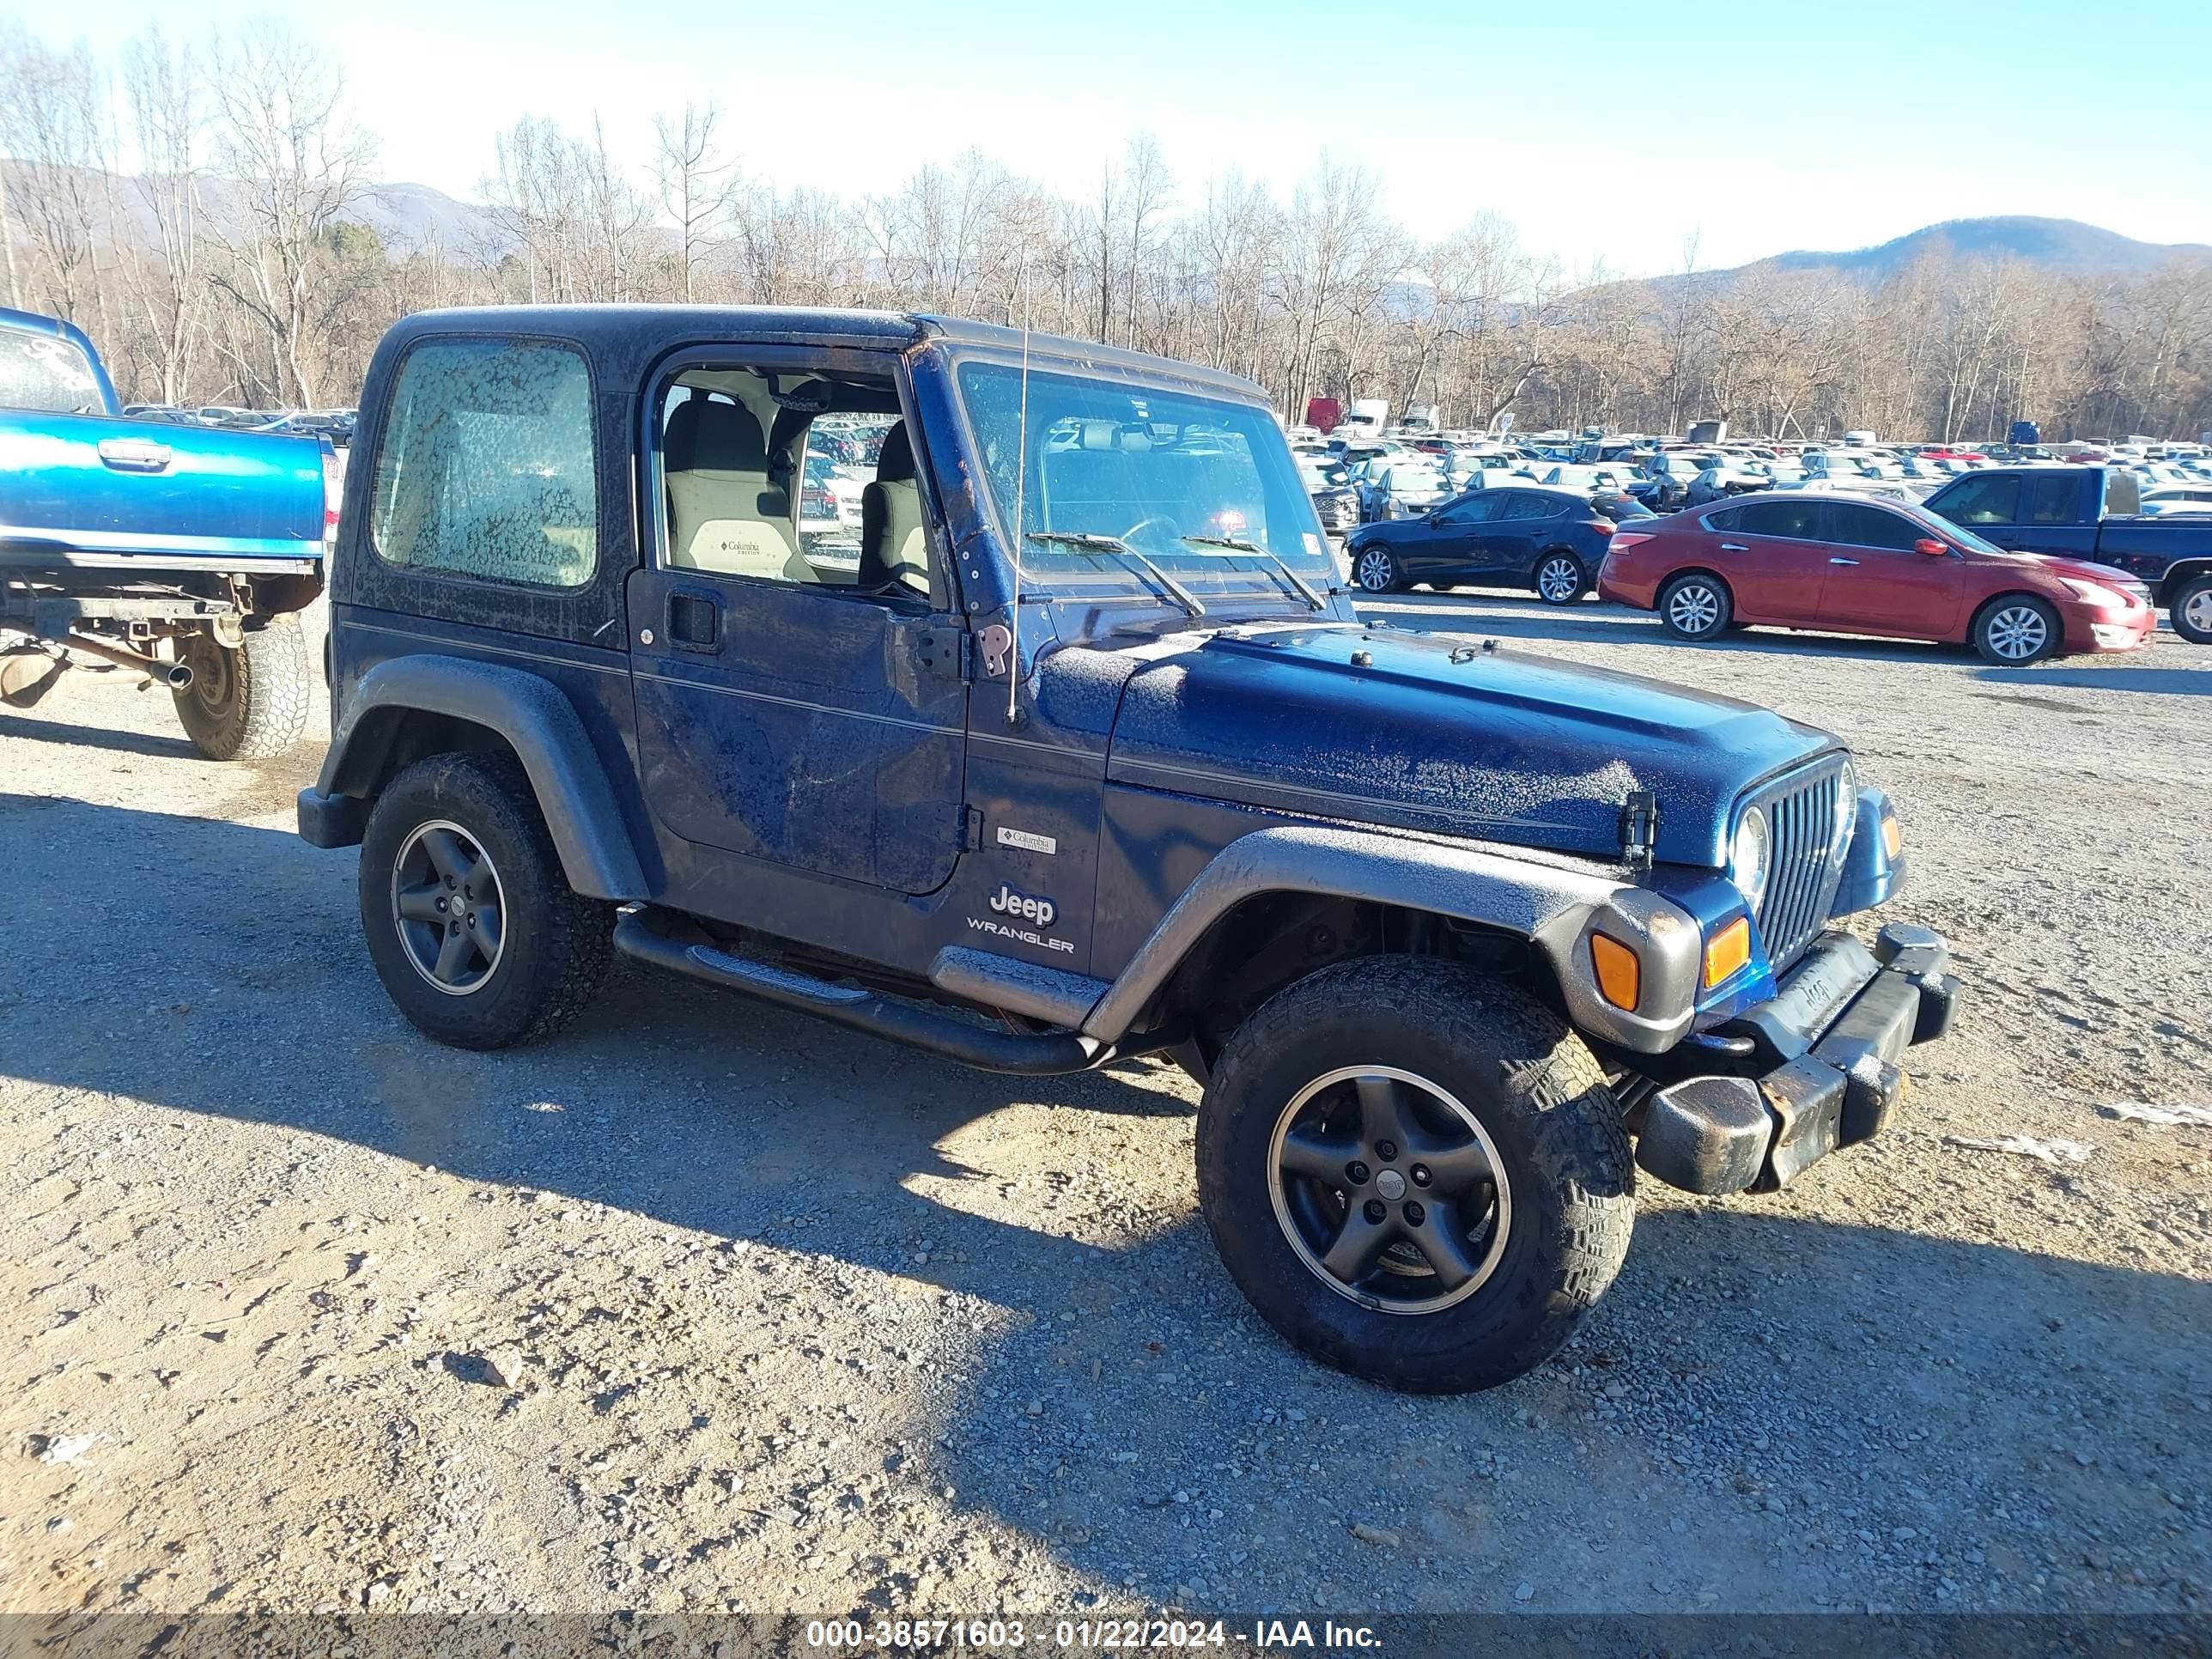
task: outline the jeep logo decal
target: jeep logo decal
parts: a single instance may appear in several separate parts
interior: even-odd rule
[[[1060,910],[1050,898],[1032,898],[1027,894],[1019,894],[1000,882],[997,891],[991,895],[991,908],[1002,915],[1019,915],[1024,922],[1036,922],[1036,927],[1050,927]]]
[[[1022,918],[1041,927],[1049,927],[1057,915],[1056,908],[1050,900],[1021,895],[1002,883],[1000,889],[989,900],[989,908],[996,912]]]

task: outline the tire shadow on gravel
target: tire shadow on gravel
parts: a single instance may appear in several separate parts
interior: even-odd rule
[[[1935,1608],[1945,1577],[1986,1606],[2161,1606],[2168,1574],[2203,1578],[2212,1547],[2201,1494],[2212,1490],[2212,1285],[2193,1279],[1793,1215],[1792,1199],[1647,1210],[1622,1277],[1571,1348],[1512,1387],[1461,1399],[1401,1398],[1310,1364],[1268,1331],[1230,1285],[1189,1199],[1188,1105],[1148,1062],[1071,1079],[1001,1079],[642,971],[623,974],[566,1037],[496,1055],[439,1049],[401,1024],[358,946],[353,861],[273,830],[37,797],[0,796],[0,854],[19,908],[0,972],[0,1073],[63,1089],[114,1092],[210,1118],[310,1131],[399,1159],[935,1286],[948,1295],[943,1388],[924,1395],[932,1476],[1097,1579],[1222,1609],[1300,1604],[1316,1611],[1684,1608],[1812,1607],[1816,1598]],[[2051,1517],[2099,1516],[2098,1559],[2141,1568],[2147,1585],[2123,1589]],[[1062,1119],[1063,1108],[1121,1115],[1107,1130]]]
[[[186,738],[150,735],[116,728],[19,717],[0,714],[0,738],[12,738],[70,747],[90,748],[166,759],[197,760],[198,753]]]

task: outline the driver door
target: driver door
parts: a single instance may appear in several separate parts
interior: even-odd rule
[[[912,895],[933,891],[951,877],[963,846],[966,686],[945,637],[958,626],[859,540],[851,548],[800,533],[799,489],[812,402],[879,416],[899,407],[892,370],[857,352],[775,352],[735,348],[670,374],[655,391],[647,480],[652,558],[629,578],[627,593],[640,770],[651,813],[669,833],[702,846]],[[908,516],[897,505],[868,514],[861,536]],[[915,489],[880,464],[872,489]],[[898,550],[936,563],[924,532]],[[947,594],[942,571],[931,571],[932,592]]]
[[[1836,501],[1828,504],[1828,557],[1819,613],[1820,625],[1844,631],[1866,631],[1923,638],[1947,638],[1959,628],[1964,597],[1965,564],[1954,551],[1935,556],[1915,550],[1915,542],[1934,538],[1929,531],[1904,515],[1872,504]]]

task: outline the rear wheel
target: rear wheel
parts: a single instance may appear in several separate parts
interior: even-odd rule
[[[2060,621],[2054,609],[2045,601],[2030,595],[2008,595],[1990,602],[1976,618],[1972,631],[1972,642],[1985,661],[2002,666],[2026,666],[2056,653],[2062,641]]]
[[[1381,547],[1367,547],[1356,553],[1353,559],[1354,577],[1359,586],[1367,592],[1378,593],[1390,592],[1400,585],[1400,570],[1392,554]]]
[[[1338,964],[1280,993],[1245,1022],[1216,1060],[1199,1115],[1197,1152],[1200,1206],[1230,1274],[1269,1324],[1315,1358],[1353,1374],[1416,1393],[1464,1392],[1520,1376],[1564,1344],[1620,1268],[1632,1230],[1632,1168],[1618,1110],[1594,1056],[1562,1020],[1534,1000],[1456,965],[1398,956]]]
[[[172,694],[180,722],[192,744],[209,758],[222,761],[272,758],[289,751],[303,737],[308,718],[311,670],[305,638],[297,617],[287,612],[246,632],[239,647],[226,647],[205,629],[186,635],[179,641],[178,659],[192,669],[192,684]]]
[[[1547,604],[1562,606],[1572,604],[1582,598],[1589,588],[1589,576],[1580,560],[1570,552],[1556,551],[1544,555],[1534,573],[1534,587],[1538,596]]]
[[[2169,618],[2176,634],[2191,643],[2212,646],[2212,573],[2186,580],[2173,593],[2169,609]]]
[[[364,830],[358,882],[360,914],[372,960],[393,1004],[428,1036],[458,1047],[491,1049],[556,1032],[576,1016],[595,992],[611,962],[611,907],[570,890],[529,783],[519,763],[506,756],[447,754],[425,758],[398,775],[380,797]]]
[[[1690,573],[1674,578],[1658,592],[1656,607],[1663,625],[1679,638],[1699,641],[1710,640],[1728,630],[1733,620],[1733,598],[1724,581],[1703,573]]]

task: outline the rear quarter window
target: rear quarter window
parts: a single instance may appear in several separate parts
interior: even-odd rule
[[[599,566],[599,539],[590,374],[582,353],[571,347],[541,342],[455,339],[426,341],[410,350],[397,377],[374,481],[368,533],[379,556],[393,566],[548,588],[577,588],[591,583]]]
[[[83,352],[70,341],[57,337],[9,329],[0,331],[0,406],[49,413],[101,413],[104,405],[99,380]]]

